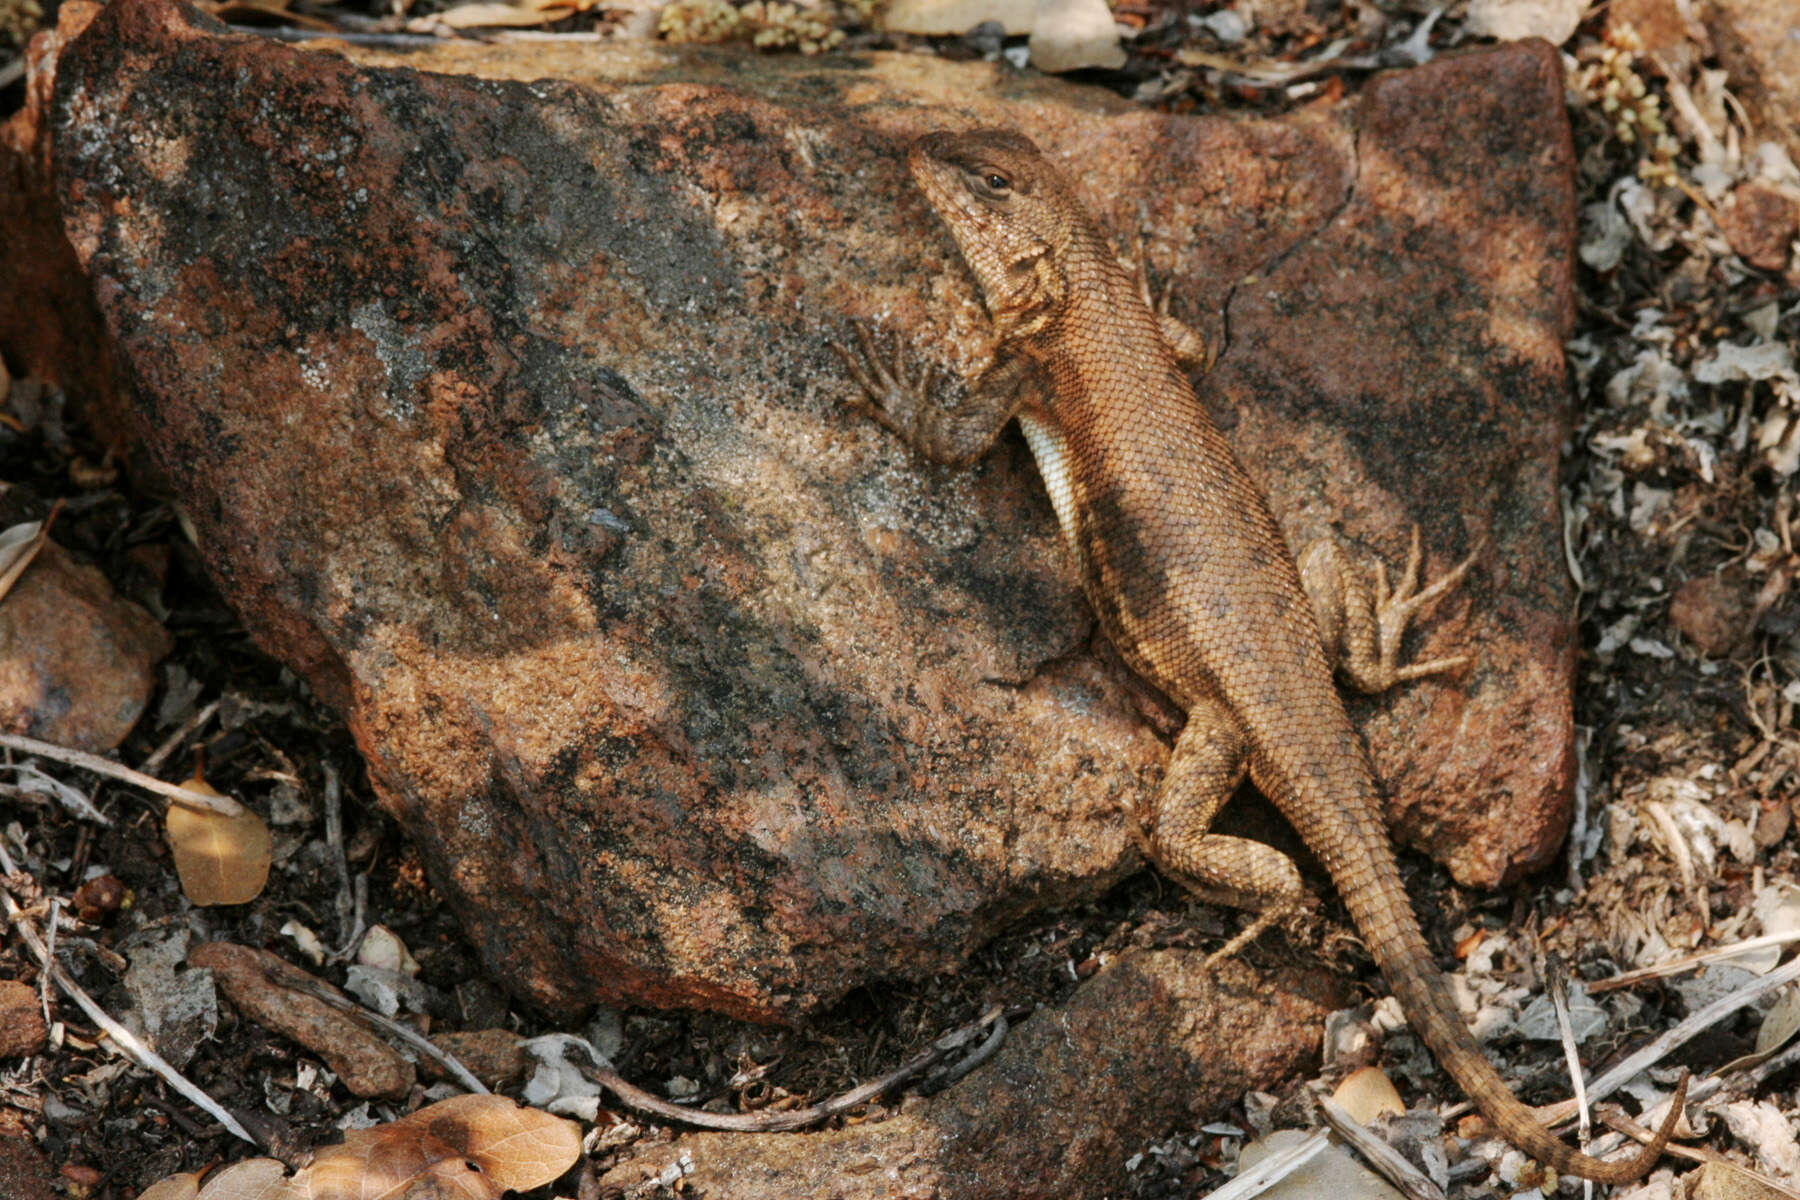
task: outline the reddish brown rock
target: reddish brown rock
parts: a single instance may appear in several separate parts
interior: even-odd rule
[[[1547,47],[1512,46],[1386,79],[1355,103],[1269,122],[1196,119],[1139,111],[1104,93],[905,55],[803,61],[643,49],[447,46],[429,56],[301,51],[197,26],[167,0],[118,0],[63,58],[53,120],[57,182],[71,238],[140,389],[142,432],[180,490],[221,586],[259,638],[344,711],[381,795],[500,979],[541,1002],[706,1006],[753,1018],[790,1017],[879,976],[943,971],[1017,913],[1095,893],[1135,866],[1126,810],[1156,784],[1164,754],[1116,670],[1088,652],[1091,623],[1020,441],[966,473],[921,465],[859,413],[828,340],[876,319],[920,352],[966,368],[980,357],[987,322],[950,240],[904,171],[905,140],[944,121],[1017,125],[1074,168],[1122,245],[1144,232],[1155,275],[1226,348],[1210,398],[1296,537],[1336,527],[1396,563],[1417,519],[1439,569],[1488,537],[1486,567],[1411,648],[1422,655],[1473,645],[1480,667],[1359,708],[1410,835],[1473,881],[1501,881],[1552,852],[1569,780],[1571,627],[1554,512],[1573,225],[1560,66]],[[497,77],[492,83],[404,69],[425,64]]]
[[[111,750],[121,742],[143,712],[155,684],[155,666],[173,645],[168,632],[139,606],[118,597],[99,570],[76,562],[50,541],[0,602],[0,730],[94,752]]]
[[[836,1200],[957,1197],[961,1200],[1007,1200],[1029,1196],[1080,1198],[1119,1195],[1127,1159],[1150,1141],[1215,1114],[1253,1088],[1266,1089],[1317,1059],[1319,1023],[1340,1002],[1316,977],[1283,970],[1260,978],[1238,961],[1207,973],[1197,952],[1129,953],[1079,989],[1064,1006],[1035,1014],[1014,1030],[996,1056],[937,1097],[910,1101],[889,1119],[804,1134],[684,1133],[669,1144],[640,1145],[602,1177],[602,1194],[614,1194],[678,1166],[684,1195],[752,1200],[831,1196]]]
[[[34,35],[25,53],[31,69],[25,101],[19,113],[0,125],[0,355],[15,378],[37,377],[60,387],[98,430],[124,433],[120,416],[126,411],[110,341],[104,333],[94,299],[65,234],[49,176],[49,140],[44,135],[57,56],[66,42],[78,35],[102,6],[89,0],[66,0],[55,8],[57,27]]]
[[[1721,59],[1730,74],[1732,92],[1746,104],[1756,122],[1757,135],[1782,141],[1792,159],[1800,163],[1800,0],[1713,0],[1705,6],[1708,25]]]
[[[10,1200],[58,1200],[59,1194],[53,1175],[43,1155],[31,1141],[27,1132],[13,1127],[8,1123],[0,1123],[0,1195]]]
[[[1640,53],[1660,72],[1685,83],[1695,63],[1711,48],[1704,24],[1689,13],[1675,0],[1611,0],[1605,10],[1607,35],[1617,43],[1627,28],[1635,35]]]
[[[247,1018],[319,1055],[354,1095],[366,1098],[404,1096],[416,1081],[414,1065],[339,1006],[330,1004],[311,993],[323,991],[351,1004],[338,989],[267,951],[220,941],[193,946],[186,959],[190,968],[210,969],[218,989]]]
[[[431,1039],[438,1047],[454,1057],[473,1075],[493,1090],[508,1090],[523,1082],[531,1066],[531,1059],[524,1047],[525,1038],[504,1028],[467,1031],[455,1031],[433,1034]],[[435,1060],[422,1056],[418,1062],[421,1074],[430,1079],[449,1078],[449,1074]]]
[[[46,1044],[48,1030],[42,1014],[42,999],[37,989],[17,980],[0,980],[0,1060],[24,1057],[39,1053]]]
[[[1739,185],[1719,208],[1718,217],[1721,230],[1734,251],[1752,265],[1765,270],[1780,271],[1787,268],[1796,234],[1800,232],[1800,198],[1787,191],[1754,179]]]
[[[1671,624],[1703,654],[1714,657],[1723,656],[1747,642],[1752,628],[1752,596],[1742,571],[1733,571],[1730,576],[1708,575],[1688,580],[1677,589],[1670,602],[1669,617]]]

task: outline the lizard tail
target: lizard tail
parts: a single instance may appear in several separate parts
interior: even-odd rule
[[[1682,1114],[1689,1079],[1684,1071],[1676,1090],[1669,1115],[1651,1141],[1629,1160],[1609,1161],[1586,1155],[1563,1142],[1540,1123],[1532,1109],[1518,1100],[1487,1059],[1464,1024],[1454,997],[1430,958],[1429,952],[1414,921],[1393,922],[1392,907],[1377,900],[1369,917],[1354,913],[1365,933],[1377,928],[1383,932],[1369,937],[1369,947],[1413,1027],[1465,1093],[1506,1140],[1559,1172],[1613,1185],[1631,1182],[1645,1176],[1660,1156]],[[1346,894],[1353,911],[1360,906]]]

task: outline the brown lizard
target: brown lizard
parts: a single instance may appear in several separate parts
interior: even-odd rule
[[[1198,890],[1263,912],[1225,954],[1306,895],[1295,864],[1270,845],[1209,832],[1214,816],[1246,775],[1275,803],[1325,868],[1414,1028],[1503,1137],[1562,1172],[1613,1183],[1639,1179],[1659,1157],[1682,1110],[1687,1082],[1684,1074],[1667,1121],[1643,1151],[1621,1163],[1585,1156],[1550,1133],[1507,1087],[1475,1043],[1432,957],[1400,881],[1366,752],[1333,683],[1334,670],[1365,691],[1461,665],[1461,658],[1399,666],[1398,644],[1408,621],[1458,582],[1474,557],[1419,591],[1417,529],[1407,570],[1392,594],[1378,575],[1376,595],[1356,584],[1328,543],[1294,560],[1261,493],[1199,403],[1182,364],[1200,358],[1197,339],[1150,299],[1141,267],[1134,280],[1079,202],[1068,178],[1017,132],[929,133],[910,147],[909,166],[980,285],[997,334],[993,359],[956,403],[935,398],[931,373],[914,377],[858,328],[861,350],[837,350],[881,422],[930,460],[963,464],[983,454],[1015,416],[1023,427],[1092,607],[1125,661],[1188,713],[1151,811],[1139,814],[1151,859]]]

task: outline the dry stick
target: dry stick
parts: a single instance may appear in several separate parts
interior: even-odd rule
[[[1654,1039],[1588,1084],[1588,1096],[1596,1102],[1609,1095],[1678,1047],[1735,1012],[1800,977],[1800,957],[1784,966],[1707,1005]],[[1537,1108],[1537,1117],[1550,1126],[1566,1121],[1573,1111],[1572,1101]],[[1689,1087],[1689,1102],[1700,1100],[1723,1085],[1715,1076]],[[1650,1111],[1640,1115],[1648,1121]]]
[[[318,1000],[404,1042],[409,1046],[437,1062],[469,1091],[478,1094],[490,1094],[489,1089],[456,1058],[414,1030],[358,1003],[310,981],[285,977],[277,978],[265,969],[264,978],[282,990],[301,992]]]
[[[1782,946],[1800,940],[1800,930],[1769,934],[1702,951],[1665,963],[1621,973],[1613,977],[1583,985],[1590,996],[1611,990],[1634,985],[1645,980],[1664,978],[1683,971],[1721,960],[1727,960],[1758,949]]]
[[[1318,1129],[1296,1145],[1271,1155],[1247,1170],[1242,1171],[1231,1182],[1208,1194],[1207,1200],[1248,1200],[1269,1190],[1277,1183],[1299,1170],[1329,1148],[1330,1130]]]
[[[1444,1200],[1446,1194],[1436,1183],[1422,1173],[1385,1141],[1360,1122],[1340,1104],[1328,1097],[1321,1096],[1318,1101],[1320,1112],[1328,1126],[1362,1155],[1366,1162],[1404,1194],[1419,1200]]]
[[[348,956],[353,950],[359,934],[360,907],[356,904],[344,845],[342,824],[341,782],[335,768],[328,762],[323,762],[324,783],[322,788],[326,842],[338,884],[335,906],[339,922],[339,934],[343,939],[342,948],[331,956],[334,962]]]
[[[178,1092],[210,1115],[235,1136],[254,1146],[262,1146],[232,1115],[110,1015],[51,957],[45,944],[9,894],[0,888],[0,897],[9,924],[15,927],[44,970],[56,983],[112,1041],[119,1051],[142,1067],[157,1074]],[[18,869],[4,847],[0,844],[0,866],[10,875]]]
[[[154,774],[171,754],[183,744],[185,740],[216,714],[221,704],[221,700],[215,699],[197,711],[177,729],[142,762],[138,769],[145,774]]]
[[[248,810],[230,797],[208,795],[166,782],[99,756],[16,735],[0,734],[0,746],[28,754],[49,759],[123,781],[167,797],[178,803],[227,816],[240,816]]]
[[[1545,961],[1546,984],[1556,1021],[1567,1068],[1574,1090],[1572,1101],[1578,1116],[1578,1143],[1585,1151],[1591,1136],[1591,1124],[1584,1072],[1581,1065],[1573,1030],[1568,1000],[1569,981],[1567,971],[1559,955],[1550,954]]]
[[[743,1114],[712,1113],[671,1103],[628,1082],[603,1061],[599,1065],[576,1064],[584,1077],[610,1090],[628,1107],[657,1117],[702,1128],[738,1132],[769,1132],[790,1130],[813,1124],[858,1106],[928,1068],[973,1039],[988,1025],[1004,1018],[1004,1009],[996,1005],[975,1021],[937,1038],[928,1049],[876,1080],[809,1107],[775,1113]]]

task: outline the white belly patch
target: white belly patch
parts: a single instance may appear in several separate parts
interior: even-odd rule
[[[1060,429],[1038,418],[1022,414],[1018,419],[1037,464],[1058,519],[1066,544],[1078,552],[1076,536],[1076,503],[1069,456]]]

